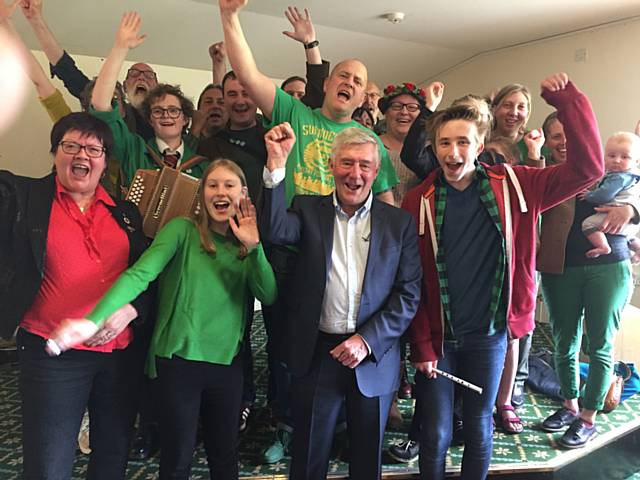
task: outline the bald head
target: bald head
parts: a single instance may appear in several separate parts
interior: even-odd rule
[[[324,87],[325,97],[322,108],[323,114],[334,121],[342,123],[350,121],[354,110],[361,105],[364,98],[364,90],[367,83],[367,70],[364,64],[360,61],[356,59],[349,59],[339,62],[333,69],[330,75],[325,81]]]

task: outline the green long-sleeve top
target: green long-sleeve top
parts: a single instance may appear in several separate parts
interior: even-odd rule
[[[212,232],[217,251],[215,256],[205,252],[201,246],[199,234],[195,225],[190,219],[180,217],[172,220],[158,233],[152,244],[134,265],[124,272],[104,296],[87,318],[99,325],[115,311],[135,298],[148,287],[149,283],[159,277],[158,312],[147,361],[146,373],[152,378],[157,377],[155,357],[170,358],[174,355],[190,360],[229,365],[239,351],[243,337],[249,292],[264,304],[273,304],[277,295],[274,273],[260,244],[242,260],[237,257],[239,246],[231,239]]]
[[[139,135],[131,132],[124,120],[120,115],[114,103],[111,111],[98,111],[90,106],[89,113],[105,122],[111,129],[114,139],[114,155],[119,160],[124,175],[123,182],[124,186],[128,188],[135,174],[138,169],[158,169],[162,168],[153,158],[147,149],[147,145],[160,157],[162,157],[155,138],[150,139],[148,143]],[[210,162],[203,157],[203,160],[183,170],[187,174],[200,179],[204,171]],[[196,155],[195,151],[185,142],[184,153],[181,162],[186,162]]]

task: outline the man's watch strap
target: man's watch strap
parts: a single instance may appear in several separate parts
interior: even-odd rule
[[[305,50],[311,49],[316,47],[319,45],[319,41],[317,39],[313,41],[305,44],[303,44]]]

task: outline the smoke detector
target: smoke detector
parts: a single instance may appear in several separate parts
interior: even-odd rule
[[[398,24],[402,22],[405,16],[405,12],[391,12],[384,15],[384,16],[389,22],[394,24]]]

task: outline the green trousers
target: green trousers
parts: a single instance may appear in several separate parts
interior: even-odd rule
[[[567,400],[579,397],[579,374],[578,355],[582,339],[583,321],[588,342],[590,363],[588,376],[583,397],[583,407],[590,410],[601,410],[610,383],[613,361],[612,357],[614,336],[619,327],[622,311],[629,299],[632,285],[629,260],[616,263],[590,266],[566,267],[563,274],[555,274],[541,273],[541,287],[550,318],[553,334],[555,351],[554,355],[555,365],[563,395]]]

